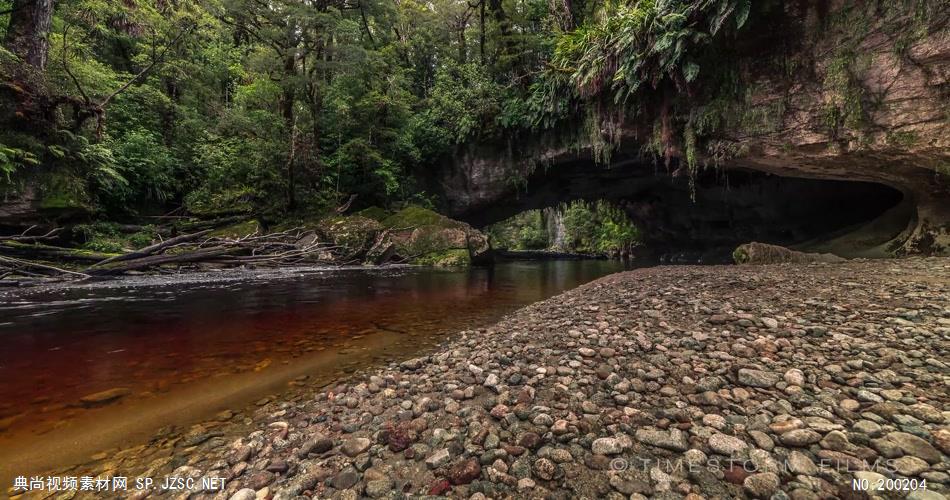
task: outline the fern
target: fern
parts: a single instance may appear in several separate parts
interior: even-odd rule
[[[0,142],[0,173],[7,184],[12,181],[12,176],[18,169],[29,166],[34,166],[40,163],[38,158],[33,153],[23,149],[6,146]]]

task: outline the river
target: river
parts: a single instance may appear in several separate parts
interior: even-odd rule
[[[0,451],[0,475],[39,473],[41,468],[66,465],[121,442],[145,438],[159,426],[179,425],[268,396],[274,397],[303,380],[333,382],[359,369],[424,353],[454,331],[488,325],[518,308],[625,268],[617,261],[544,261],[502,263],[490,268],[451,270],[411,267],[390,268],[302,269],[262,272],[218,273],[181,277],[137,277],[114,282],[10,292],[0,295]],[[125,396],[99,404],[81,402],[84,397],[109,390]]]

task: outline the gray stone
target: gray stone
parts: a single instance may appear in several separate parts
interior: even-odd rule
[[[870,437],[877,437],[881,435],[882,429],[880,425],[870,420],[860,420],[851,427],[854,432],[865,434]]]
[[[239,490],[229,497],[229,500],[256,500],[256,494],[255,490],[248,488],[244,488]]]
[[[795,429],[784,433],[779,436],[779,440],[786,446],[799,447],[804,447],[819,442],[821,439],[821,435],[814,431],[807,429]]]
[[[358,472],[353,467],[346,467],[331,479],[331,484],[334,488],[343,490],[344,489],[348,489],[354,486],[359,482],[360,476]]]
[[[896,471],[901,474],[908,477],[915,476],[929,469],[929,466],[927,462],[919,458],[912,456],[905,456],[894,460],[890,463]]]
[[[708,441],[709,447],[715,452],[723,455],[730,456],[738,455],[748,450],[749,446],[746,442],[736,437],[718,433],[711,435]]]
[[[374,480],[366,482],[365,494],[372,498],[381,498],[388,495],[393,490],[393,481],[388,478]]]
[[[744,480],[743,485],[746,491],[752,496],[758,498],[766,498],[771,496],[780,486],[780,480],[777,474],[770,472],[763,472],[750,475]]]
[[[891,432],[884,438],[896,444],[904,453],[924,460],[931,464],[935,464],[941,462],[941,453],[929,443],[920,437],[904,432]]]
[[[835,451],[844,451],[850,448],[851,445],[845,433],[835,430],[826,434],[824,438],[822,438],[819,444],[823,448]]]
[[[687,436],[680,430],[673,427],[669,432],[657,429],[643,428],[637,430],[635,434],[635,438],[642,443],[666,449],[677,451],[685,451],[688,447]]]
[[[436,451],[429,457],[425,461],[426,466],[430,469],[435,469],[443,466],[447,464],[451,459],[451,455],[448,449],[444,448]]]
[[[592,444],[591,448],[593,453],[604,455],[616,455],[622,453],[622,445],[618,439],[607,437],[609,438],[597,438]]]
[[[790,471],[795,474],[800,474],[810,476],[817,475],[819,470],[815,463],[806,455],[796,450],[792,450],[787,457],[787,464]]]
[[[763,388],[772,388],[780,379],[777,374],[760,370],[748,369],[740,369],[738,372],[738,382],[743,385],[747,386]]]
[[[355,457],[364,452],[371,446],[371,440],[367,438],[352,438],[345,441],[342,446],[342,452],[349,457]]]

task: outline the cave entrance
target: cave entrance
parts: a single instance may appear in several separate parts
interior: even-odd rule
[[[603,167],[588,161],[572,161],[534,170],[521,185],[498,190],[490,196],[472,190],[472,178],[456,200],[465,201],[452,211],[455,216],[477,227],[485,228],[532,210],[543,210],[580,200],[605,203],[625,212],[639,232],[640,256],[649,253],[663,261],[678,262],[729,262],[735,246],[753,241],[782,245],[806,251],[827,251],[846,257],[880,257],[894,251],[891,247],[913,223],[916,216],[915,201],[898,190],[882,184],[860,180],[836,180],[789,177],[743,168],[703,169],[691,183],[685,176],[673,176],[661,166],[634,157]]]
[[[614,258],[627,259],[632,257],[634,249],[642,243],[640,231],[622,208],[613,202],[601,199],[594,201],[578,200],[560,203],[546,208],[527,210],[485,228],[493,248],[503,256],[511,258]]]

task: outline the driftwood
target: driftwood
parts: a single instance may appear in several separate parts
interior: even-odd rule
[[[7,241],[26,243],[33,243],[41,241],[49,241],[58,237],[62,229],[63,228],[54,228],[42,235],[29,235],[29,233],[38,226],[34,225],[28,228],[19,235],[13,236],[0,236],[0,242]]]
[[[196,233],[183,235],[151,245],[135,251],[102,260],[90,267],[91,269],[105,265],[114,262],[124,261],[146,257],[160,252],[175,245],[195,240],[211,232],[209,229]]]
[[[66,274],[83,277],[88,277],[89,275],[84,273],[76,272],[36,262],[0,256],[0,262],[14,265],[14,269],[18,266],[35,269],[40,271],[44,271],[48,274],[58,275],[61,274]]]
[[[73,279],[147,271],[160,272],[178,272],[183,269],[201,269],[202,265],[233,267],[243,266],[270,267],[294,265],[336,265],[349,263],[356,258],[343,248],[321,241],[314,232],[297,228],[266,234],[250,234],[239,237],[214,236],[211,228],[223,225],[220,220],[201,224],[204,228],[195,232],[179,235],[139,249],[116,255],[98,253],[37,243],[27,244],[10,238],[0,242],[0,279],[9,282],[17,276],[30,278],[54,276]]]
[[[95,263],[111,257],[113,255],[82,250],[35,243],[28,244],[17,241],[0,241],[0,255],[9,257],[67,262],[82,264],[83,263]]]
[[[235,249],[218,247],[180,254],[160,255],[153,255],[136,259],[127,260],[113,265],[97,266],[87,269],[85,272],[91,275],[102,275],[119,274],[130,271],[134,271],[169,264],[199,262],[223,255]]]

